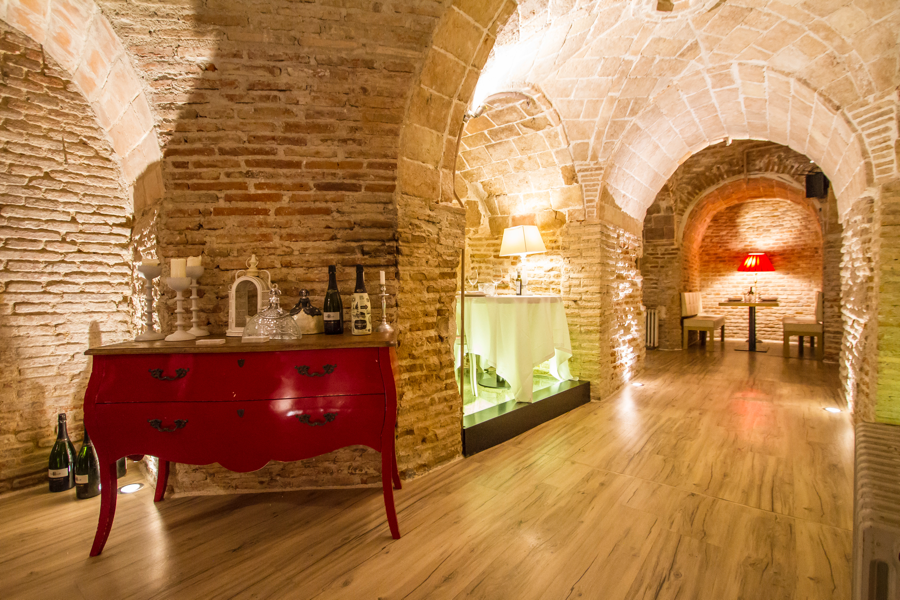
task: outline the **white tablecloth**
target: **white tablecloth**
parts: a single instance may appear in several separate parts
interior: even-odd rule
[[[572,355],[568,326],[561,298],[557,296],[488,296],[484,297],[467,297],[465,321],[467,351],[478,355],[491,366],[495,367],[497,373],[509,383],[516,400],[520,402],[531,402],[533,389],[533,368],[550,359],[551,374],[559,380],[572,379],[567,362]]]

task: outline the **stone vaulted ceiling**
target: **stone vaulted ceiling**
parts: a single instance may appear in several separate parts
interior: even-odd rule
[[[474,101],[524,82],[541,88],[562,116],[585,190],[589,218],[598,203],[613,202],[639,220],[676,167],[694,152],[724,139],[761,139],[783,144],[815,160],[833,181],[842,213],[871,186],[897,177],[894,143],[897,137],[895,90],[899,82],[897,33],[900,28],[900,4],[892,0],[698,0],[672,3],[673,11],[658,12],[656,0],[551,2],[533,0],[521,2],[518,13],[501,34],[479,84]]]

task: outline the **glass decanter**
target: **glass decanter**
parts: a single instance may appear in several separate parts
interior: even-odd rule
[[[258,314],[250,318],[244,328],[242,337],[267,337],[272,340],[296,340],[302,337],[301,329],[290,314],[283,311],[280,306],[279,298],[281,291],[274,285],[269,291],[269,306]]]

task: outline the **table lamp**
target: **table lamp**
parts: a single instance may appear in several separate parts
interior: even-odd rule
[[[752,295],[754,292],[759,296],[758,285],[758,272],[771,272],[775,269],[766,253],[758,252],[752,252],[747,254],[738,268],[738,272],[751,272],[757,274],[754,281],[754,285],[750,292]]]
[[[500,257],[519,255],[523,271],[525,266],[525,257],[530,254],[545,253],[546,249],[539,231],[537,227],[533,225],[528,225],[524,226],[517,226],[506,228],[503,233],[503,237],[501,242]]]

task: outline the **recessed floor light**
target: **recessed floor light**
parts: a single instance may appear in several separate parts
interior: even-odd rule
[[[643,383],[637,382],[632,382],[632,385],[638,387],[643,387],[644,385]]]
[[[841,409],[833,407],[825,407],[824,410],[831,413],[838,413],[842,412]]]
[[[134,493],[140,490],[144,485],[140,483],[134,483],[132,484],[128,484],[123,486],[118,489],[118,492],[122,494],[129,494]]]

